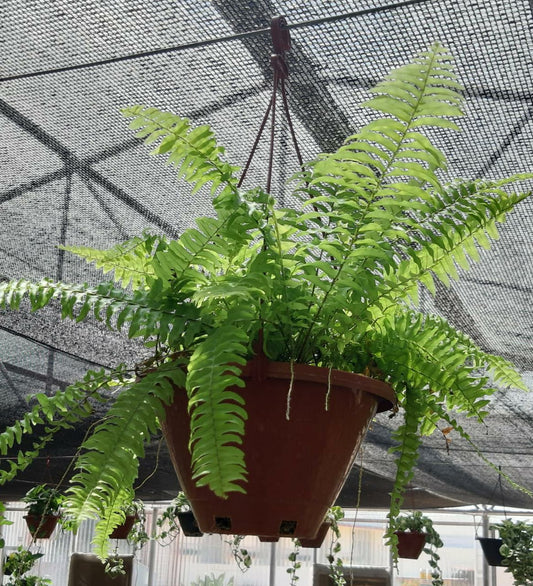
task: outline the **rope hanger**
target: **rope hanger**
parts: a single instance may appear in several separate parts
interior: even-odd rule
[[[272,177],[276,118],[276,105],[278,90],[280,88],[283,103],[283,107],[289,128],[299,165],[303,168],[303,161],[293,126],[287,99],[285,81],[290,73],[285,58],[285,52],[290,50],[290,32],[284,16],[277,16],[272,19],[270,28],[274,52],[271,56],[271,65],[273,69],[273,86],[272,95],[247,161],[240,177],[237,187],[241,187],[253,158],[260,140],[269,118],[271,115],[271,122],[269,152],[266,186],[266,192],[270,194]]]

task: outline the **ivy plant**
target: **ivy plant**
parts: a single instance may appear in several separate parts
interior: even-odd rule
[[[514,521],[507,519],[491,527],[497,530],[503,543],[500,549],[503,565],[506,566],[506,571],[513,575],[515,586],[533,586],[533,525],[522,521]]]
[[[122,111],[133,130],[191,184],[193,194],[202,187],[212,192],[213,214],[200,218],[176,240],[147,233],[104,251],[72,246],[65,248],[99,267],[109,279],[96,286],[21,279],[0,283],[0,308],[16,310],[24,303],[36,311],[53,302],[60,305],[62,318],[81,322],[91,313],[112,329],[143,340],[152,351],[152,358],[132,371],[122,365],[111,371],[90,371],[84,379],[51,396],[39,394],[25,416],[0,434],[0,454],[16,449],[25,434],[37,434],[31,448],[21,450],[0,473],[0,482],[7,482],[30,464],[56,433],[90,415],[95,401],[113,400],[105,418],[84,442],[77,460],[66,507],[75,525],[87,518],[100,518],[100,531],[110,534],[138,472],[138,463],[164,415],[164,405],[171,402],[176,385],[188,394],[191,423],[190,443],[195,481],[222,497],[233,491],[246,492],[246,467],[241,441],[245,443],[246,406],[238,392],[242,367],[258,347],[271,360],[308,364],[366,374],[387,381],[395,390],[401,418],[393,435],[396,470],[390,513],[391,521],[399,515],[405,487],[411,481],[422,437],[445,425],[470,442],[469,435],[456,418],[457,413],[482,421],[488,410],[491,395],[499,385],[526,389],[516,369],[504,359],[485,352],[444,319],[418,310],[420,286],[434,294],[436,280],[447,286],[480,257],[478,248],[488,248],[498,235],[497,225],[530,193],[519,190],[519,183],[533,176],[525,173],[497,180],[441,180],[447,159],[428,136],[459,129],[451,118],[460,116],[462,100],[451,54],[437,42],[410,63],[391,72],[373,91],[364,105],[373,111],[370,122],[332,153],[319,155],[295,176],[292,193],[300,208],[282,208],[261,187],[245,191],[238,187],[238,169],[227,161],[209,126],[192,127],[189,119],[138,104]]]
[[[61,511],[61,507],[64,500],[64,496],[58,489],[43,484],[32,487],[21,500],[25,503],[25,508],[28,514],[38,516],[48,515],[59,516]]]
[[[36,575],[27,574],[33,567],[36,561],[44,555],[43,553],[32,553],[29,549],[19,546],[16,551],[9,554],[4,561],[3,566],[3,574],[10,577],[5,586],[51,586],[51,580],[47,578],[43,578]]]

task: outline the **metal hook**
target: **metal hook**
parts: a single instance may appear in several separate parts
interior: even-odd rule
[[[287,22],[285,17],[280,15],[272,18],[271,23],[271,36],[275,54],[281,54],[291,49],[290,33]]]

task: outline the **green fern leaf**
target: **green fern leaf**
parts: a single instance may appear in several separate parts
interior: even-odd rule
[[[190,443],[193,463],[193,475],[198,486],[207,485],[217,495],[221,497],[232,491],[245,492],[240,483],[245,482],[246,472],[243,451],[233,444],[242,442],[246,413],[242,406],[245,402],[236,392],[228,389],[235,386],[242,387],[245,383],[238,377],[241,371],[240,367],[246,363],[249,340],[244,331],[233,325],[220,325],[211,335],[198,345],[190,359],[186,386],[189,397],[189,407],[191,415]]]
[[[234,174],[237,168],[230,165],[222,159],[224,149],[217,145],[213,134],[209,127],[203,126],[191,129],[189,120],[168,112],[162,112],[154,108],[138,105],[125,108],[122,112],[125,117],[133,119],[129,127],[138,131],[137,136],[144,139],[147,144],[159,141],[159,146],[154,149],[153,154],[168,154],[167,162],[178,169],[178,175],[183,177],[193,185],[195,191],[210,183],[213,191],[221,185],[235,192],[236,180]]]
[[[135,237],[125,242],[118,244],[107,250],[102,250],[80,246],[60,246],[60,248],[77,255],[90,263],[94,263],[96,267],[102,270],[104,274],[112,272],[115,282],[125,288],[131,285],[133,289],[137,289],[146,287],[148,280],[153,277],[154,273],[151,263],[154,253],[166,247],[166,239],[162,236],[157,236],[146,233],[141,237]]]
[[[83,452],[76,461],[76,473],[71,481],[72,486],[68,490],[67,511],[76,526],[83,520],[89,518],[107,518],[111,511],[117,512],[120,507],[120,495],[124,487],[131,489],[138,472],[138,459],[144,456],[144,446],[158,429],[160,419],[164,417],[164,404],[169,404],[173,397],[175,387],[184,385],[185,375],[180,362],[162,364],[158,370],[149,373],[142,379],[121,392],[109,410],[106,419],[97,426],[94,432],[82,445]]]

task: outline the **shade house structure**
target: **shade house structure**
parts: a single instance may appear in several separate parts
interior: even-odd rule
[[[232,165],[245,166],[272,94],[271,18],[284,14],[292,45],[284,56],[289,73],[285,84],[292,128],[280,105],[274,132],[270,190],[281,206],[296,206],[287,184],[300,165],[291,134],[293,130],[304,161],[336,149],[368,120],[368,112],[359,106],[369,96],[368,91],[389,72],[438,41],[454,55],[465,101],[460,133],[436,131],[435,140],[449,161],[441,179],[460,177],[487,180],[533,171],[532,1],[525,0],[404,0],[346,0],[297,2],[258,0],[83,2],[36,0],[24,3],[6,0],[0,9],[2,60],[0,71],[0,282],[20,278],[97,284],[102,275],[83,260],[62,250],[60,244],[107,248],[148,231],[175,239],[199,217],[212,214],[210,189],[194,192],[163,159],[148,156],[150,148],[134,137],[120,111],[131,104],[144,104],[187,116],[193,125],[210,124]],[[423,439],[418,465],[405,497],[410,507],[423,508],[482,504],[531,508],[531,497],[505,482],[497,493],[498,469],[533,491],[533,395],[504,387],[495,394],[484,426],[461,420],[477,448],[455,434],[437,433]],[[473,339],[484,351],[507,358],[520,370],[527,385],[533,388],[533,198],[523,200],[499,229],[500,237],[467,272],[458,266],[459,279],[446,286],[436,281],[435,296],[421,286],[419,297],[424,312],[443,316]],[[0,310],[0,427],[10,425],[25,411],[27,396],[40,392],[51,394],[81,378],[87,369],[109,368],[118,363],[135,364],[149,355],[140,341],[110,330],[91,316],[79,324],[61,320],[57,303],[37,312]],[[397,420],[384,413],[377,415],[366,436],[364,447],[337,500],[345,507],[355,506],[361,477],[360,507],[386,508],[396,469],[390,449]],[[64,430],[16,480],[0,487],[1,500],[17,500],[35,483],[60,481],[88,427]],[[141,464],[138,496],[152,501],[173,499],[180,487],[164,446],[155,435]],[[258,144],[243,187],[265,186],[270,126]],[[476,448],[495,466],[490,467]],[[533,189],[531,180],[521,187]]]

